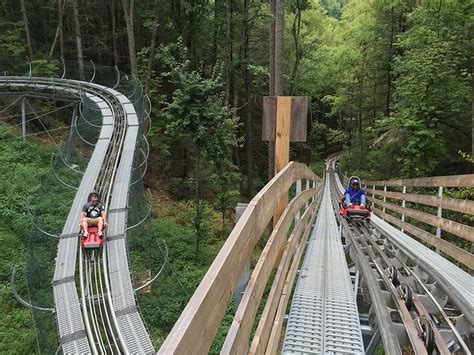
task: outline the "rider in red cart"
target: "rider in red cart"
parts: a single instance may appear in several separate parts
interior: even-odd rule
[[[350,181],[350,187],[345,191],[344,196],[344,203],[346,207],[350,208],[355,205],[359,205],[364,208],[366,204],[366,195],[364,190],[360,188],[360,179],[356,177],[352,177]]]
[[[88,227],[98,227],[98,236],[102,236],[102,232],[105,227],[107,227],[105,207],[99,200],[99,195],[95,192],[91,192],[88,197],[88,201],[83,207],[80,216],[80,223],[83,229],[83,236],[86,237],[89,235],[88,231]]]

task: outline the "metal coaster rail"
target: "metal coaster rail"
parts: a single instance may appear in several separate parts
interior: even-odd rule
[[[107,209],[123,210],[122,214],[112,214],[109,220],[109,231],[120,232],[126,238],[128,191],[138,138],[140,121],[133,105],[126,96],[112,89],[96,84],[64,79],[9,77],[0,77],[0,85],[8,90],[2,94],[13,96],[18,89],[23,90],[22,95],[26,95],[30,92],[41,92],[43,96],[54,100],[57,92],[61,92],[63,96],[77,98],[84,95],[96,105],[102,117],[101,131],[70,211],[69,215],[60,238],[53,282],[53,290],[61,344],[63,353],[106,353],[139,352],[150,353],[154,351],[151,341],[137,312],[125,247],[125,243],[113,249],[115,253],[125,252],[125,258],[119,258],[123,268],[111,270],[107,257],[114,256],[105,246],[103,252],[83,253],[82,248],[79,254],[81,302],[75,287],[75,263],[77,251],[77,235],[80,210],[89,192],[94,189],[101,194]],[[123,298],[128,299],[128,309],[124,312]],[[134,95],[139,89],[139,84],[134,84]],[[117,321],[118,316],[122,318],[121,322]]]

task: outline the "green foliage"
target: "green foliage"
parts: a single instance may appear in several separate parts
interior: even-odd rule
[[[23,25],[21,21],[10,21],[0,18],[0,71],[7,70],[21,74],[26,74],[28,71],[25,42],[24,40]]]
[[[52,76],[57,77],[59,74],[59,63],[57,60],[43,59],[36,59],[31,61],[32,71],[32,75],[35,76],[45,76],[50,77]]]
[[[154,333],[158,328],[165,332],[169,332],[176,321],[187,302],[209,267],[222,244],[208,239],[203,241],[199,255],[196,257],[194,244],[192,240],[195,232],[192,227],[179,225],[174,222],[162,220],[154,220],[154,235],[144,236],[142,260],[144,267],[156,270],[157,266],[156,249],[150,249],[148,245],[156,245],[156,238],[163,239],[167,242],[169,248],[170,264],[165,274],[154,284],[151,294],[140,296],[140,302],[141,310],[147,324]],[[158,348],[160,344],[156,344]]]
[[[207,237],[206,204],[202,199],[203,194],[202,187],[209,179],[209,175],[203,175],[204,170],[213,171],[218,188],[219,202],[223,212],[229,207],[229,203],[234,201],[235,191],[229,183],[235,181],[234,167],[229,159],[231,147],[236,145],[238,141],[236,135],[237,119],[233,117],[233,110],[224,104],[224,97],[222,79],[217,70],[211,78],[206,78],[198,71],[191,69],[191,62],[184,58],[179,62],[172,54],[172,48],[166,47],[161,50],[160,57],[168,72],[162,74],[174,87],[174,91],[170,101],[166,103],[162,113],[165,124],[165,134],[172,140],[185,142],[184,149],[192,160],[193,172],[195,206],[195,214],[194,225],[196,236],[196,255],[198,252],[201,241]],[[186,52],[178,41],[177,48],[185,56]]]
[[[0,184],[0,240],[2,247],[0,251],[0,258],[2,262],[0,268],[0,301],[3,316],[0,328],[0,353],[33,353],[35,348],[35,336],[31,316],[31,312],[19,304],[14,298],[10,288],[10,275],[15,264],[21,267],[25,262],[31,230],[26,209],[26,204],[28,196],[36,194],[43,188],[42,184],[49,175],[49,158],[50,150],[31,143],[23,143],[17,139],[2,141],[2,139],[9,139],[17,137],[1,124],[0,129],[0,179],[6,183]],[[22,281],[24,277],[19,278],[18,290],[24,297],[27,293],[25,285]],[[35,278],[40,279],[42,275],[36,270]]]

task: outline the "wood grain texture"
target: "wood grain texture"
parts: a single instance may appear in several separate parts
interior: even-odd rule
[[[275,175],[283,169],[288,164],[289,160],[290,139],[291,117],[291,111],[292,97],[277,97],[276,127],[275,150]],[[279,200],[273,218],[274,227],[288,203],[288,196],[284,195]]]
[[[474,228],[448,219],[438,217],[434,215],[424,212],[400,206],[385,202],[375,198],[371,199],[371,201],[380,206],[404,215],[415,219],[433,226],[438,227],[447,232],[455,235],[469,241],[474,242]]]
[[[381,190],[366,189],[367,193],[373,194],[381,196],[385,196],[391,198],[422,204],[435,207],[440,207],[449,210],[474,215],[474,201],[457,199],[446,197],[431,196],[418,194],[405,194],[398,192],[391,192],[389,191],[385,192]]]
[[[290,299],[294,283],[303,253],[306,247],[307,240],[310,234],[311,230],[309,227],[305,232],[301,241],[298,245],[284,284],[280,297],[277,309],[271,329],[271,332],[266,347],[265,353],[273,355],[277,353],[278,349],[285,316],[288,303]],[[313,224],[317,214],[314,214],[309,225]]]
[[[270,290],[264,309],[262,313],[250,347],[249,354],[261,354],[265,351],[272,328],[276,313],[292,258],[294,257],[301,235],[302,237],[310,226],[310,223],[315,215],[320,199],[322,190],[320,188],[316,201],[312,202],[304,214],[297,226],[291,234],[287,242]]]
[[[370,181],[366,182],[366,185],[385,186],[402,186],[425,187],[437,187],[441,186],[446,187],[474,187],[474,174],[470,174],[466,175],[441,176],[421,178],[407,179],[398,179],[382,181]]]
[[[283,195],[287,195],[290,187],[297,179],[307,179],[321,181],[308,167],[303,164],[291,162],[264,187],[252,200],[232,231],[203,279],[160,349],[158,354],[202,354],[208,352],[222,320],[239,278],[252,253],[255,246],[273,215],[277,202]]]
[[[247,349],[248,341],[259,305],[269,278],[276,260],[287,241],[287,234],[297,212],[304,204],[322,188],[320,185],[317,189],[304,190],[299,194],[290,202],[276,225],[265,246],[248,282],[247,287],[237,310],[220,354],[243,354]]]

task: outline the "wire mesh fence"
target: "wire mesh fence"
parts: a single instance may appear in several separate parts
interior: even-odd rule
[[[53,100],[66,97],[73,103],[70,109],[61,114],[71,123],[55,135],[54,139],[60,141],[55,152],[51,157],[51,172],[44,181],[38,182],[41,186],[40,191],[29,199],[28,216],[32,226],[28,244],[27,258],[23,274],[26,281],[28,295],[22,295],[31,305],[54,309],[54,300],[51,281],[53,277],[58,239],[90,156],[99,137],[102,124],[102,113],[98,106],[76,82],[68,81],[72,88],[69,92],[63,88],[56,88],[53,81],[47,86],[48,77],[78,80],[80,76],[75,64],[60,67],[54,72],[48,72],[46,76],[29,63],[24,72],[16,73],[30,79],[22,89],[10,88],[3,82],[1,91],[7,99],[38,94],[47,94],[40,99]],[[139,133],[133,160],[132,175],[129,191],[127,231],[129,259],[141,265],[153,265],[157,271],[166,260],[165,245],[155,237],[149,219],[151,212],[151,198],[146,196],[143,178],[146,171],[149,146],[146,136],[149,126],[150,102],[144,94],[140,82],[134,77],[121,72],[115,67],[98,66],[91,62],[85,66],[85,77],[87,81],[113,88],[128,97],[135,107],[139,122]],[[52,312],[32,308],[39,353],[52,353],[58,351],[59,340],[55,316]],[[152,258],[143,263],[140,254],[150,246],[157,249]],[[44,77],[43,85],[37,85],[35,76]],[[145,280],[140,280],[135,287],[141,286]],[[5,77],[14,73],[2,72]],[[45,126],[45,132],[52,127]]]

